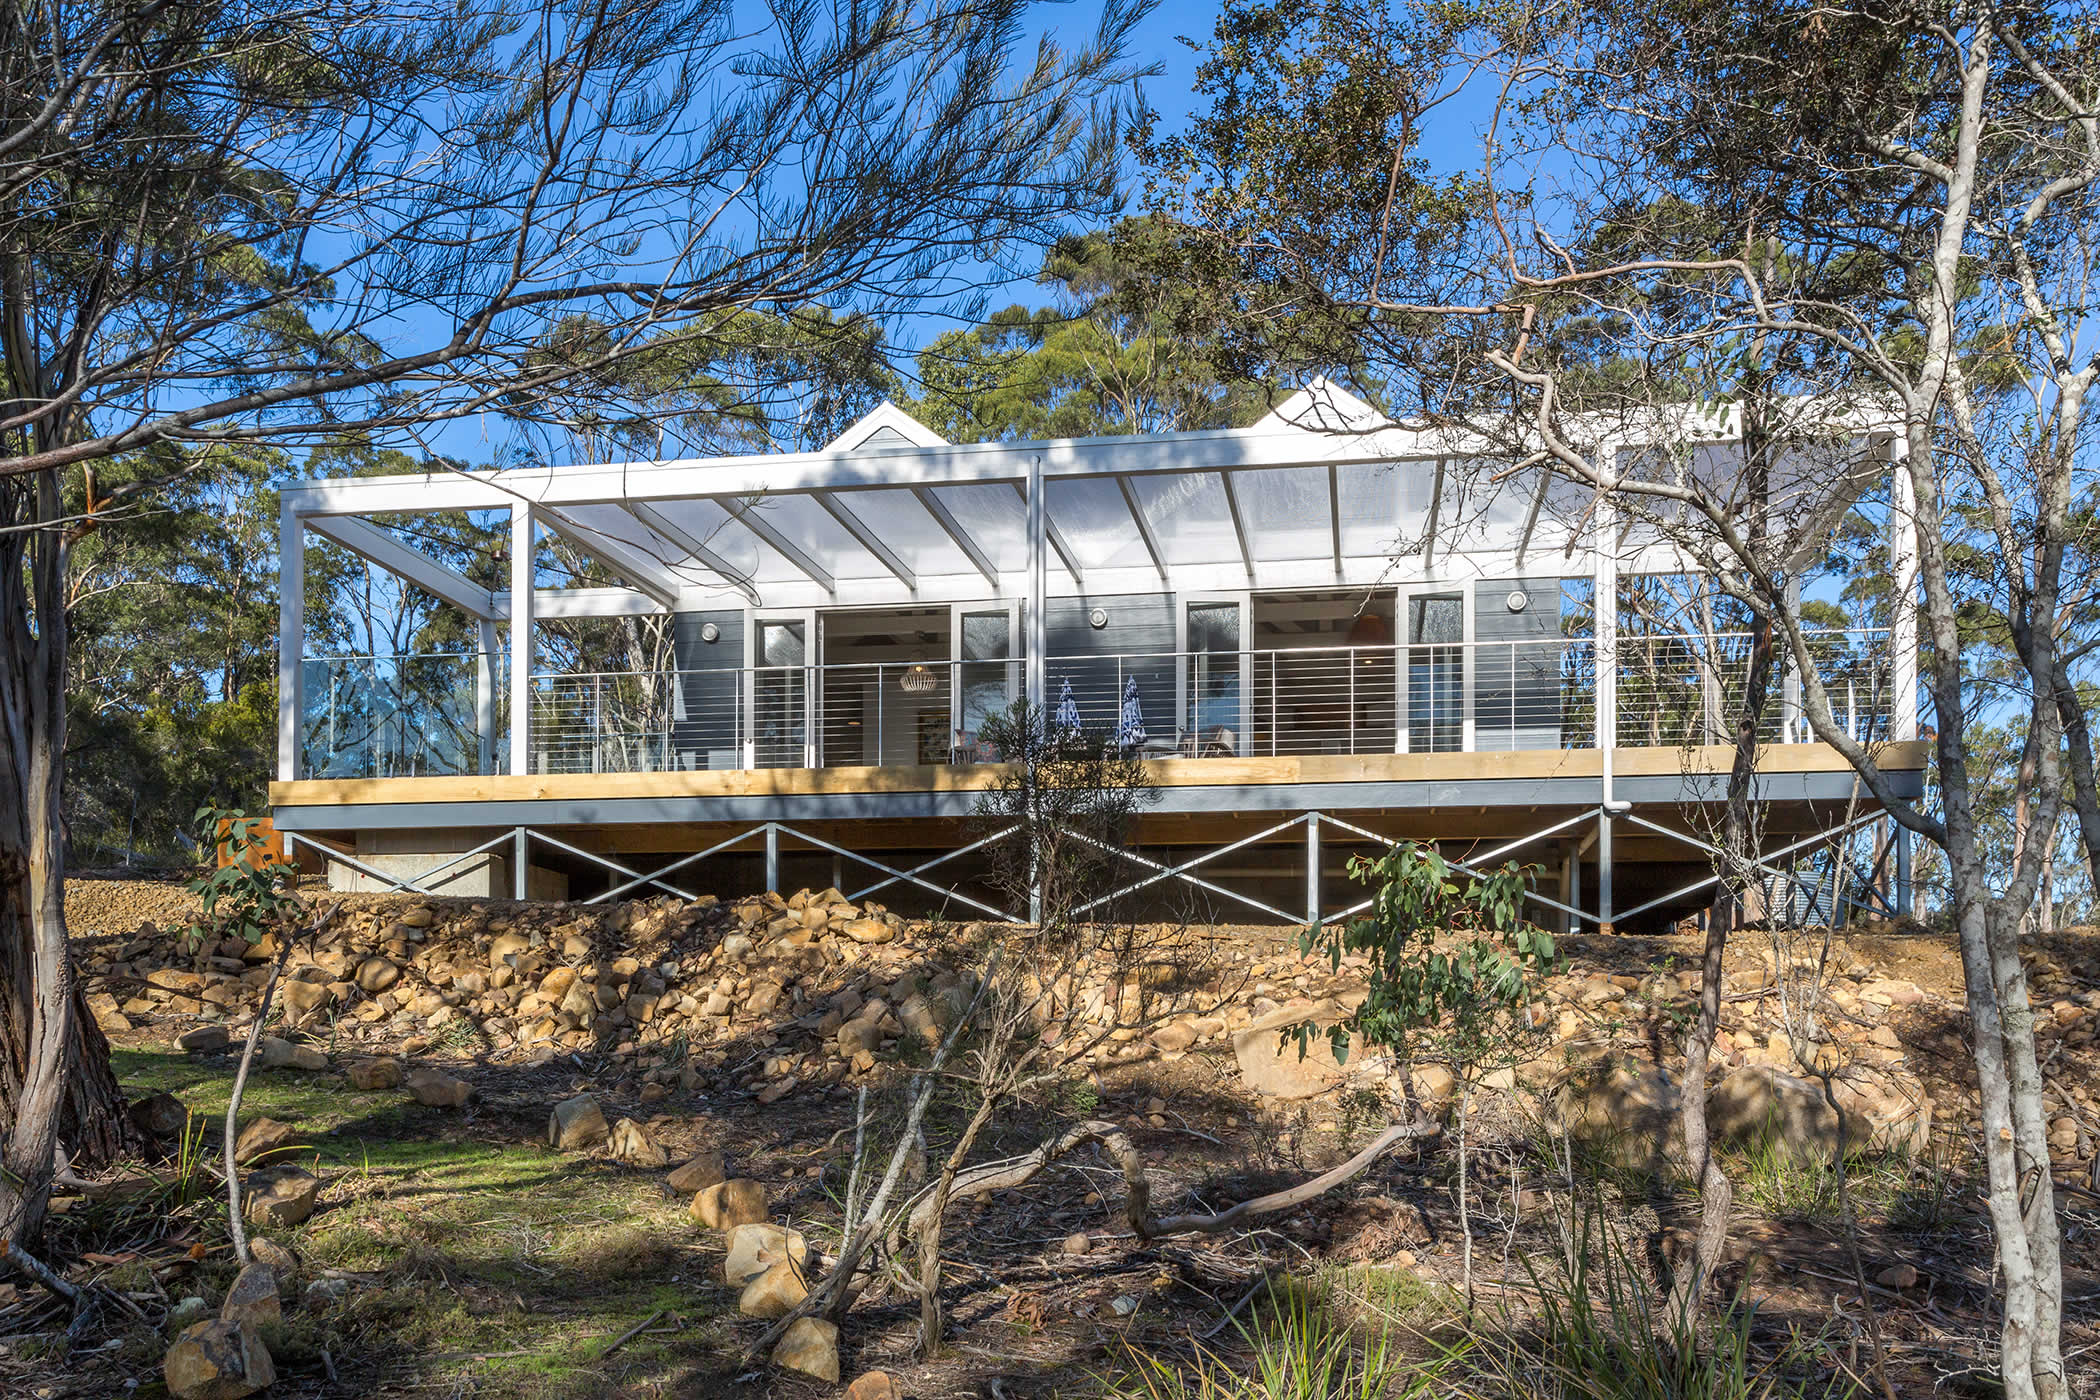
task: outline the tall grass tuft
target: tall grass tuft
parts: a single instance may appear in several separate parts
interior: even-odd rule
[[[1444,1351],[1419,1360],[1405,1356],[1383,1326],[1359,1332],[1340,1323],[1323,1300],[1304,1288],[1274,1288],[1257,1309],[1252,1323],[1238,1328],[1248,1354],[1229,1356],[1198,1343],[1193,1361],[1136,1352],[1125,1372],[1105,1382],[1102,1393],[1114,1400],[1410,1400],[1440,1392],[1456,1353]]]
[[[1751,1349],[1755,1307],[1736,1301],[1711,1314],[1671,1308],[1608,1230],[1597,1230],[1587,1214],[1577,1229],[1566,1280],[1534,1279],[1538,1301],[1532,1315],[1491,1336],[1478,1336],[1475,1353],[1485,1393],[1563,1400],[1839,1400],[1858,1394],[1848,1381],[1803,1382],[1782,1373],[1780,1360],[1762,1360]]]

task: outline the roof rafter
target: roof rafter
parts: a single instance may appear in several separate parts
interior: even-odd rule
[[[930,486],[913,486],[911,490],[913,495],[989,583],[996,595],[1000,590],[1000,575],[987,554]]]
[[[387,531],[364,520],[348,517],[309,517],[305,523],[311,529],[396,576],[483,620],[498,616],[494,594],[404,544]]]
[[[701,540],[669,518],[660,508],[649,503],[637,501],[624,504],[623,509],[647,529],[715,574],[727,585],[755,605],[761,601],[749,578]]]
[[[883,541],[856,513],[829,491],[816,491],[811,493],[813,499],[861,545],[911,591],[916,592],[919,586],[915,573],[888,544]]]
[[[1129,477],[1118,475],[1116,480],[1142,541],[1163,584],[1169,581],[1168,571],[1163,553],[1151,525],[1135,492]]]
[[[1061,532],[1050,518],[1047,497],[1044,502],[1044,528],[1048,540],[1075,586],[1084,587],[1083,575],[1075,553],[1069,546]],[[1025,509],[1027,497],[1027,487],[1023,482],[1017,481],[1012,484],[1016,493],[1021,499]]]
[[[1344,577],[1341,518],[1339,494],[1338,468],[1336,464],[1329,462],[1326,474],[1328,492],[1332,555],[1335,578],[1339,583]]]
[[[675,607],[681,582],[665,560],[615,539],[604,531],[563,516],[559,512],[535,507],[533,513],[535,518],[622,577],[632,586],[669,607]]]
[[[779,553],[795,567],[831,594],[837,594],[837,580],[806,551],[791,541],[775,526],[763,518],[754,497],[717,498],[717,503],[761,540]]]
[[[1218,475],[1221,481],[1231,521],[1249,586],[1255,585],[1256,573],[1243,512],[1232,471],[1220,471]]]

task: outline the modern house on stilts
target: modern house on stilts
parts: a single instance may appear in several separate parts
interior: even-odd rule
[[[815,884],[963,917],[1014,916],[985,881],[975,802],[1002,759],[982,739],[983,719],[1024,695],[1115,735],[1146,760],[1160,798],[1140,821],[1123,886],[1209,918],[1299,922],[1342,915],[1365,896],[1342,873],[1347,855],[1413,837],[1475,868],[1513,858],[1535,867],[1540,920],[1639,927],[1681,917],[1703,901],[1749,639],[1714,626],[1690,561],[1671,543],[1625,528],[1594,495],[1542,471],[1497,472],[1445,435],[1389,424],[1340,392],[1317,385],[1249,429],[1086,440],[951,445],[887,404],[819,452],[311,481],[283,491],[279,775],[269,794],[276,825],[345,886],[582,899]],[[1783,909],[1822,919],[1846,904],[1901,906],[1909,884],[1907,841],[1878,820],[1841,755],[1810,737],[1791,679],[1781,677],[1758,766],[1767,865]],[[430,656],[313,656],[303,645],[305,554],[313,539],[331,541],[471,619],[472,649]],[[1890,628],[1822,633],[1838,716],[1912,792],[1923,783],[1915,701],[1916,624],[1901,588]],[[613,672],[546,669],[534,639],[550,618],[662,618],[669,665]],[[489,512],[508,519],[508,587],[480,587],[420,550],[401,522],[427,512]],[[598,561],[621,587],[552,588],[534,561],[547,535]],[[1694,600],[1669,618],[1626,601],[1641,579]]]

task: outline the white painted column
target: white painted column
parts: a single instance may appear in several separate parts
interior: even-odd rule
[[[509,773],[521,776],[530,774],[530,727],[535,545],[535,529],[532,508],[525,502],[512,503],[510,605],[509,737],[510,741]]]
[[[1892,464],[1888,534],[1891,569],[1890,655],[1891,659],[1891,738],[1902,742],[1918,738],[1918,626],[1917,595],[1919,570],[1915,509],[1915,488],[1908,469],[1909,443],[1901,434],[1889,442]],[[1901,850],[1908,855],[1907,840]]]
[[[1781,704],[1782,742],[1792,743],[1809,741],[1803,697],[1803,682],[1791,649],[1781,644],[1778,659],[1782,669]],[[1798,619],[1801,615],[1801,597],[1800,582],[1798,576],[1787,579],[1785,587],[1785,605],[1790,615]]]
[[[277,776],[280,781],[297,781],[303,710],[304,525],[288,501],[280,503],[280,534],[279,543],[280,599],[278,631],[278,745]]]
[[[1613,870],[1614,754],[1617,736],[1617,599],[1619,526],[1615,499],[1608,487],[1600,488],[1594,517],[1594,616],[1596,696],[1596,739],[1601,761],[1600,802],[1597,833],[1599,869],[1597,891],[1599,929],[1608,929],[1613,921]],[[1609,440],[1598,448],[1598,463],[1611,482],[1616,476],[1618,446]]]
[[[1047,581],[1046,505],[1040,454],[1033,454],[1030,459],[1027,482],[1028,586],[1025,658],[1025,694],[1030,704],[1045,711],[1048,707],[1046,668],[1047,626],[1046,607]]]
[[[494,619],[481,618],[477,625],[478,647],[476,662],[476,718],[478,741],[477,774],[492,775],[495,770],[497,693],[496,658],[499,640]]]

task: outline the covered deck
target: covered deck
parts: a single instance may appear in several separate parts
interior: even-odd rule
[[[707,862],[745,862],[777,884],[783,859],[871,871],[872,887],[1005,915],[968,872],[988,837],[971,815],[1002,759],[985,722],[1021,698],[1147,762],[1160,798],[1137,832],[1133,884],[1169,884],[1272,917],[1332,917],[1340,851],[1397,839],[1437,839],[1477,860],[1518,858],[1543,868],[1538,901],[1563,921],[1607,923],[1681,907],[1711,868],[1699,811],[1714,804],[1751,646],[1744,634],[1621,614],[1624,579],[1684,576],[1686,562],[1666,541],[1642,539],[1549,475],[1489,471],[1466,454],[1479,446],[1389,424],[1328,390],[1304,393],[1250,430],[1075,442],[951,446],[886,406],[819,454],[307,482],[284,491],[279,778],[270,791],[278,826],[352,880],[497,893],[692,892]],[[401,656],[305,656],[304,554],[310,534],[456,610],[475,646]],[[1891,631],[1836,629],[1814,636],[1836,721],[1901,775],[1917,776],[1913,619],[1900,613]],[[1777,870],[1821,836],[1864,828],[1851,770],[1812,735],[1790,673],[1764,726],[1760,786]],[[659,627],[661,662],[612,668],[547,665],[544,624],[585,617]],[[487,587],[415,546],[414,520],[435,513],[499,523],[509,587]],[[614,587],[552,588],[538,557],[549,538],[600,562]],[[1884,832],[1869,885],[1900,902],[1908,846]],[[1302,846],[1298,874],[1276,875],[1278,848]]]

